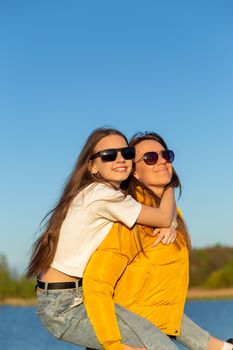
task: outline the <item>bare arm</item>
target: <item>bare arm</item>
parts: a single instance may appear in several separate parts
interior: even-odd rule
[[[156,239],[152,246],[154,247],[160,242],[164,244],[173,244],[177,236],[176,228],[178,227],[177,218],[177,212],[178,208],[176,208],[171,225],[167,228],[158,228],[154,229],[153,234],[153,236],[156,236]]]
[[[160,204],[159,208],[155,208],[143,205],[140,213],[136,221],[137,223],[148,226],[157,227],[168,227],[170,226],[173,219],[175,208],[174,189],[170,187],[164,191]]]

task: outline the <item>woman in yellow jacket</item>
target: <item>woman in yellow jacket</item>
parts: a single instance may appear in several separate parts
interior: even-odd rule
[[[156,243],[152,228],[139,225],[130,230],[122,224],[115,224],[108,235],[90,259],[85,271],[83,280],[84,300],[87,312],[100,344],[106,337],[106,332],[108,328],[108,338],[119,343],[119,330],[114,312],[114,302],[120,305],[150,321],[162,331],[158,338],[158,349],[167,336],[173,337],[191,349],[210,350],[232,349],[232,345],[214,338],[184,315],[184,306],[187,294],[189,274],[189,253],[190,242],[186,227],[179,210],[176,219],[169,230],[160,230]],[[171,164],[174,158],[174,153],[168,149],[166,144],[160,136],[154,133],[137,135],[131,142],[131,146],[135,146],[136,150],[134,173],[129,186],[129,192],[141,203],[153,206],[157,206],[167,184],[171,182],[178,188],[180,183],[176,173]]]

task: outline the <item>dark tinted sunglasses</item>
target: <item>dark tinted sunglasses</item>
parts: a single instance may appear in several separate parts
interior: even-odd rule
[[[158,153],[153,151],[151,152],[146,152],[141,159],[140,159],[135,163],[137,163],[143,160],[147,165],[153,165],[157,163],[159,156],[159,155],[166,160],[167,163],[172,163],[175,157],[175,155],[173,151],[171,150],[164,150]]]
[[[121,153],[122,157],[126,160],[133,160],[135,156],[135,148],[133,147],[126,147],[122,148],[108,149],[100,151],[93,155],[90,159],[92,160],[98,158],[96,157],[100,157],[102,162],[111,162],[116,160],[119,151]]]

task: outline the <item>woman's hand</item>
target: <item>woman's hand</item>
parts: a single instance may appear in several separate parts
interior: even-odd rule
[[[168,228],[158,228],[153,231],[153,236],[158,236],[152,246],[154,247],[160,242],[164,244],[170,244],[174,243],[175,240],[177,235],[175,227],[172,225]]]
[[[138,347],[134,347],[127,345],[126,345],[124,349],[125,350],[146,350],[146,348]]]

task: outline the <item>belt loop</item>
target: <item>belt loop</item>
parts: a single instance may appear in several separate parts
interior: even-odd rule
[[[79,295],[79,280],[76,280],[75,282],[75,286],[77,294]]]
[[[48,282],[45,282],[44,290],[46,291],[46,295],[48,295]]]

